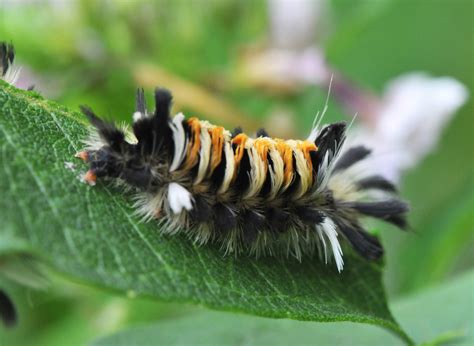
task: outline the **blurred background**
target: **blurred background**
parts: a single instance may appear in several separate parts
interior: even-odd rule
[[[379,232],[387,252],[384,279],[391,300],[448,281],[453,277],[474,267],[473,248],[474,209],[473,118],[474,50],[473,1],[415,0],[410,1],[390,0],[322,0],[214,1],[208,0],[144,1],[2,0],[0,4],[0,39],[13,42],[23,71],[16,85],[25,88],[32,86],[44,96],[77,111],[79,104],[88,104],[103,117],[130,122],[136,87],[144,87],[151,99],[154,86],[164,86],[172,90],[175,100],[173,111],[201,117],[230,128],[241,126],[250,134],[264,125],[272,136],[305,138],[309,133],[316,113],[323,111],[330,84],[331,89],[325,121],[351,121],[357,113],[348,141],[370,143],[375,149],[372,166],[401,184],[402,195],[412,204],[411,223],[413,232],[403,233],[389,226],[373,223],[372,228]],[[126,326],[191,314],[199,308],[125,298],[55,277],[55,284],[34,289],[35,281],[14,290],[24,304],[19,307],[21,319],[19,327],[11,331],[0,330],[1,341],[20,343],[81,344]]]

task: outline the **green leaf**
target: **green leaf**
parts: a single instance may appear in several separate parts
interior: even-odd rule
[[[27,241],[32,250],[59,271],[79,280],[132,294],[156,297],[162,300],[191,302],[218,309],[238,311],[270,317],[317,321],[353,321],[380,325],[409,340],[390,314],[381,282],[381,266],[347,254],[345,258],[346,264],[343,274],[338,274],[334,265],[324,265],[318,260],[305,259],[302,263],[292,260],[269,258],[258,260],[247,258],[224,257],[216,248],[209,246],[200,248],[181,236],[167,237],[160,236],[155,223],[141,223],[133,214],[130,197],[101,184],[92,188],[80,182],[81,167],[73,171],[64,167],[66,162],[72,161],[75,152],[81,149],[81,142],[87,134],[83,118],[34,94],[19,90],[1,83],[0,88],[0,137],[1,151],[0,188],[3,194],[0,204],[0,218],[2,222],[0,233],[8,232],[8,236]]]
[[[175,320],[166,320],[142,326],[131,328],[97,340],[91,344],[95,346],[110,345],[189,345],[193,344],[214,345],[285,345],[297,344],[342,345],[400,345],[401,341],[394,336],[378,328],[366,325],[356,325],[348,323],[330,323],[325,325],[287,320],[277,320],[209,311],[203,311],[192,316],[179,318]],[[451,342],[458,344],[471,345],[474,341],[472,301],[467,301],[472,296],[474,275],[472,271],[450,283],[404,299],[393,305],[395,315],[417,341],[430,345],[439,345]]]

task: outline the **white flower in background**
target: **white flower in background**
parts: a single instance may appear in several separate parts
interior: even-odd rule
[[[468,91],[462,83],[450,77],[431,77],[422,73],[415,72],[403,75],[388,83],[385,92],[373,114],[365,118],[367,122],[360,124],[359,129],[353,129],[354,135],[347,139],[353,144],[360,144],[365,143],[373,149],[373,165],[379,169],[379,173],[396,182],[403,171],[414,166],[436,147],[438,140],[443,129],[461,106],[465,103],[468,97]]]
[[[397,181],[404,170],[413,167],[435,148],[443,129],[461,106],[466,102],[468,95],[466,87],[458,81],[449,77],[432,77],[420,72],[408,73],[388,82],[384,94],[380,97],[357,86],[327,64],[323,49],[317,46],[314,35],[317,25],[323,32],[322,23],[326,1],[296,0],[268,0],[268,9],[270,20],[270,45],[264,50],[252,55],[244,63],[243,71],[249,85],[264,87],[271,90],[294,92],[304,85],[315,85],[327,89],[332,79],[332,94],[335,100],[343,106],[348,114],[358,114],[358,125],[349,131],[349,144],[365,144],[373,149],[371,170],[383,175],[392,180]]]

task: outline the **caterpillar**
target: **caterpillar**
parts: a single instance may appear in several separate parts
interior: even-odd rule
[[[341,122],[320,126],[322,115],[318,118],[308,138],[304,140],[285,140],[271,137],[263,128],[254,137],[248,136],[239,127],[231,131],[194,117],[187,118],[181,113],[171,117],[172,95],[167,89],[157,88],[154,93],[155,108],[152,112],[148,110],[143,89],[137,89],[135,110],[131,129],[100,118],[87,106],[79,107],[90,123],[90,134],[84,141],[84,149],[75,155],[89,166],[82,180],[93,186],[98,179],[115,182],[126,190],[134,192],[134,204],[137,214],[145,221],[156,220],[159,232],[170,235],[182,233],[199,245],[216,243],[225,254],[260,256],[292,256],[300,260],[305,256],[317,255],[326,262],[334,261],[339,272],[343,270],[343,248],[350,247],[367,260],[378,260],[383,254],[383,248],[377,237],[367,232],[362,223],[364,217],[378,218],[406,230],[408,204],[399,198],[396,186],[384,177],[364,171],[354,174],[354,168],[363,164],[372,151],[364,146],[343,148],[346,135],[346,124]],[[12,63],[13,58],[2,64],[4,75]],[[5,46],[0,52],[4,57],[9,50]]]
[[[362,256],[371,260],[381,258],[383,251],[380,241],[363,228],[360,219],[364,216],[376,217],[405,229],[407,225],[405,216],[408,210],[407,203],[396,197],[397,191],[395,185],[377,174],[355,180],[349,175],[351,167],[370,155],[370,150],[362,146],[353,147],[341,153],[347,125],[341,122],[313,129],[307,140],[284,140],[271,137],[261,128],[254,138],[244,134],[240,128],[231,131],[196,118],[186,119],[182,113],[170,117],[172,97],[168,90],[157,88],[154,93],[155,109],[151,114],[147,111],[143,88],[137,91],[136,106],[131,132],[99,118],[90,108],[82,106],[81,110],[93,126],[90,137],[86,141],[86,148],[76,155],[90,166],[84,178],[89,184],[95,184],[97,178],[109,178],[137,191],[135,207],[144,220],[158,219],[161,224],[160,231],[167,234],[185,233],[198,244],[217,242],[225,253],[261,255],[291,255],[301,260],[302,256],[318,253],[326,259],[330,252],[339,272],[343,269],[343,254],[340,238],[344,239]]]

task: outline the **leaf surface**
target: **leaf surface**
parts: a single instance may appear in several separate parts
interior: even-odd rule
[[[91,344],[95,346],[110,345],[151,345],[155,344],[174,345],[189,345],[193,344],[220,345],[225,341],[225,345],[289,345],[294,344],[309,345],[313,344],[328,345],[402,345],[401,340],[383,330],[366,325],[356,325],[349,323],[330,323],[325,325],[287,320],[274,320],[250,316],[240,316],[233,314],[219,312],[203,311],[192,316],[182,317],[173,321],[167,320],[128,329],[99,339]],[[426,345],[440,345],[448,343],[470,345],[474,342],[473,311],[472,299],[466,302],[466,298],[472,295],[474,281],[474,272],[472,271],[446,284],[419,293],[397,302],[393,305],[394,314],[419,343]]]

